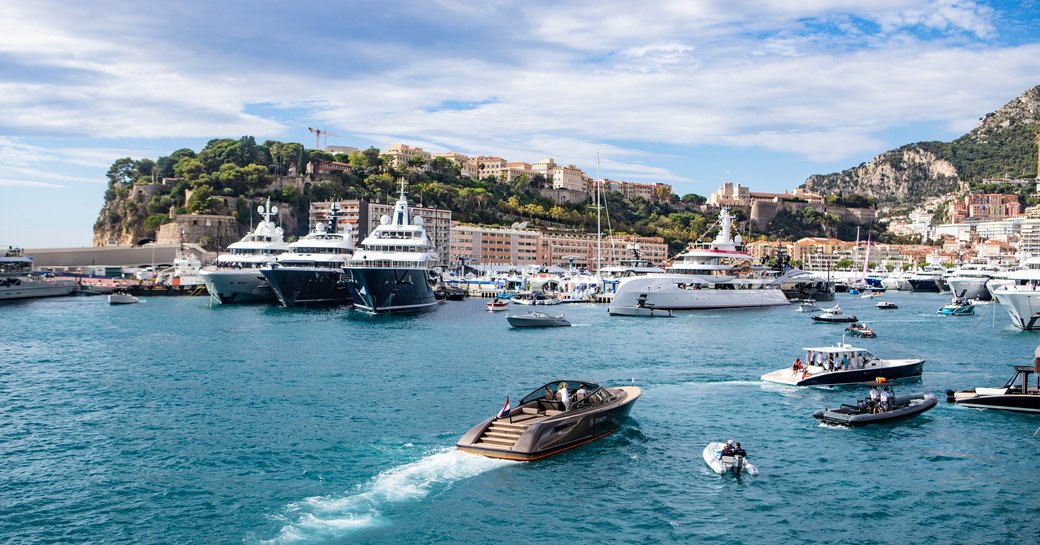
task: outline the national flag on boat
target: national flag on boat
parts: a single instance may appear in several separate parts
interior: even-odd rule
[[[497,418],[504,418],[509,415],[510,407],[510,401],[508,396],[506,396],[505,403],[501,410],[497,413]]]

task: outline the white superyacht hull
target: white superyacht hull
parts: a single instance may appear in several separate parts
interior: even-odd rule
[[[232,270],[220,270],[202,271],[200,275],[213,300],[218,304],[245,303],[274,302],[278,299],[259,269],[234,269]]]
[[[608,310],[624,307],[651,306],[656,309],[673,310],[697,310],[731,308],[747,308],[788,305],[789,301],[780,288],[764,287],[741,288],[739,283],[729,287],[705,287],[695,288],[695,279],[687,275],[677,275],[667,274],[648,277],[635,277],[626,279],[621,282]]]
[[[1033,330],[1040,329],[1040,290],[1026,288],[1019,290],[1014,286],[997,289],[994,294],[995,299],[1006,308],[1013,324],[1017,327],[1024,330]]]
[[[991,298],[990,293],[986,287],[987,277],[948,277],[947,282],[951,292],[958,297],[966,299],[987,300]]]

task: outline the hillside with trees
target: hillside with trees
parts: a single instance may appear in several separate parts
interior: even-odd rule
[[[160,226],[169,221],[171,208],[178,214],[219,214],[237,217],[242,234],[248,229],[255,204],[268,197],[291,210],[294,225],[283,225],[289,238],[301,236],[306,233],[309,202],[337,199],[363,199],[380,202],[392,201],[398,191],[398,180],[407,180],[410,199],[425,206],[451,209],[454,219],[470,224],[509,225],[522,220],[537,225],[596,230],[597,215],[591,201],[578,204],[557,204],[538,193],[548,185],[543,176],[521,177],[509,185],[493,178],[478,179],[462,176],[458,167],[445,158],[413,159],[403,168],[393,168],[393,161],[374,147],[347,155],[305,148],[302,144],[268,140],[258,144],[252,136],[236,139],[213,139],[199,152],[184,148],[154,160],[122,158],[115,161],[109,171],[103,206],[94,227],[96,246],[114,240],[129,244],[154,239]],[[671,194],[657,203],[638,197],[628,200],[617,193],[606,192],[602,231],[664,237],[674,252],[713,229],[716,213],[700,211],[705,198],[691,193],[680,198]],[[349,163],[350,171],[304,177],[303,189],[283,182],[290,172],[305,172],[307,163],[326,161]]]

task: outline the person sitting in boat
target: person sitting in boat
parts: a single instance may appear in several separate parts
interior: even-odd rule
[[[571,397],[569,392],[567,382],[561,382],[557,390],[557,395],[558,399],[562,402],[564,407],[564,411],[570,410],[571,402]]]
[[[878,412],[884,412],[890,410],[892,397],[889,388],[886,386],[880,393],[880,399]]]
[[[803,365],[800,358],[796,358],[796,359],[792,366],[792,371],[796,372],[800,371],[803,367]]]
[[[734,441],[730,438],[724,446],[721,451],[720,457],[733,456],[734,450]]]
[[[587,390],[586,386],[583,382],[579,387],[579,388],[575,393],[575,401],[579,401],[583,399],[587,396]]]
[[[732,453],[733,456],[738,456],[747,457],[747,453],[743,448],[742,450],[741,444],[738,442],[733,446]]]

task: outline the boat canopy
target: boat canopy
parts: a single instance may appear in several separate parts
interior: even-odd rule
[[[856,348],[849,345],[845,345],[843,346],[813,347],[802,348],[805,352],[810,352],[828,354],[864,354],[869,357],[874,357],[865,348]]]
[[[558,380],[546,384],[536,389],[524,397],[519,403],[521,405],[539,399],[545,398],[546,392],[550,392],[555,395],[561,383],[566,383],[567,387],[570,392],[575,392],[583,385],[588,393],[587,398],[591,398],[602,389],[598,384],[586,381]]]

